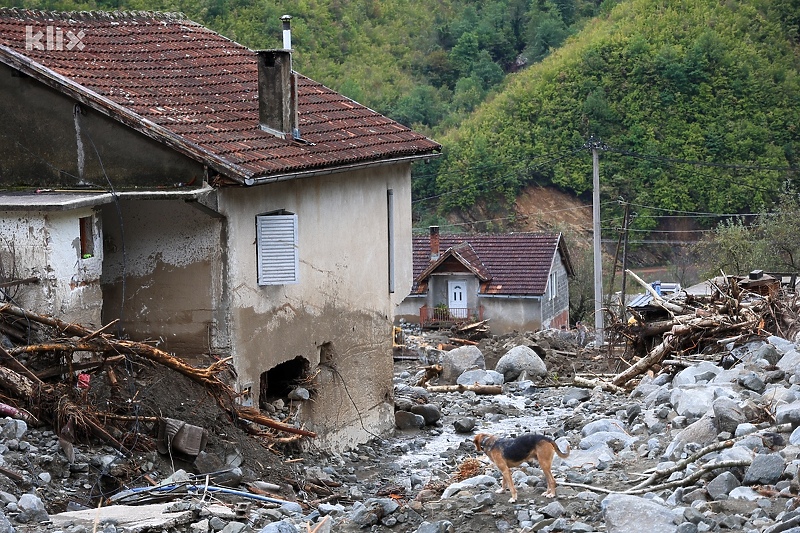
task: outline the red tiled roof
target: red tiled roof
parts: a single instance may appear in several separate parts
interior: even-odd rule
[[[444,260],[448,256],[457,256],[464,243],[468,243],[474,255],[461,254],[461,261],[467,269],[475,273],[478,266],[482,267],[481,276],[489,281],[481,284],[481,294],[490,294],[524,296],[540,296],[544,294],[551,266],[556,253],[560,253],[570,276],[574,273],[561,235],[557,233],[512,233],[510,234],[467,234],[439,235],[440,258]],[[432,264],[430,258],[430,237],[426,235],[414,235],[413,240],[413,269],[415,283],[411,293],[416,293],[425,288],[425,279],[430,276],[443,261],[436,261]]]
[[[312,144],[281,139],[259,129],[256,53],[178,14],[142,12],[108,13],[100,12],[60,13],[0,8],[0,60],[209,165],[222,173],[239,180],[431,154],[441,149],[437,143],[382,115],[298,73],[298,123],[302,138]],[[45,35],[36,42],[46,49],[26,50],[26,26],[34,35],[40,31]],[[83,48],[69,46],[68,32],[84,32],[79,41]],[[53,39],[47,43],[46,27],[52,26]],[[59,29],[63,38],[60,47],[56,39]]]

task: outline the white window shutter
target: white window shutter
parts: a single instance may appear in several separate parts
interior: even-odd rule
[[[291,214],[289,215],[260,215],[256,217],[257,231],[258,285],[276,285],[298,283],[299,257],[298,248],[297,215]]]

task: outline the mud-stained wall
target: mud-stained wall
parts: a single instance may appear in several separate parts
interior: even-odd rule
[[[73,187],[79,185],[92,185],[106,189],[109,176],[118,190],[128,187],[171,186],[177,183],[200,183],[203,178],[203,166],[138,132],[83,105],[76,106],[77,102],[50,88],[38,81],[4,65],[0,65],[0,115],[3,119],[3,128],[0,135],[0,184],[6,186],[45,187]]]
[[[142,200],[120,202],[121,220],[114,204],[105,206],[103,212],[105,261],[103,267],[103,321],[108,322],[119,317],[122,331],[134,340],[160,339],[159,348],[187,357],[219,351],[216,341],[223,342],[226,324],[217,322],[215,313],[220,304],[222,282],[221,219],[212,217],[181,200],[146,201]],[[124,293],[124,307],[120,304]]]
[[[514,332],[536,331],[542,328],[541,313],[541,299],[537,297],[519,298],[483,297],[480,304],[484,306],[484,318],[489,318],[489,325],[493,334],[504,334]]]
[[[101,291],[100,280],[103,257],[101,240],[102,226],[100,219],[90,207],[64,211],[24,211],[0,212],[0,271],[10,279],[39,278],[39,282],[21,285],[5,290],[13,297],[16,304],[39,313],[56,316],[65,321],[92,326],[101,326]],[[82,256],[80,218],[90,219],[93,254]]]
[[[411,285],[410,178],[408,165],[378,167],[345,174],[321,176],[242,189],[220,190],[219,208],[229,219],[230,322],[236,326],[231,341],[239,383],[253,387],[254,397],[259,398],[259,376],[274,366],[299,356],[309,360],[312,375],[316,375],[312,399],[301,406],[301,418],[308,428],[319,433],[318,445],[336,449],[346,449],[392,427],[393,421],[391,331],[394,308],[408,293]],[[283,285],[257,286],[256,215],[281,210],[298,215],[299,283]],[[387,190],[392,190],[394,231],[393,245],[395,292],[389,292],[390,242]],[[325,353],[320,365],[320,351]]]

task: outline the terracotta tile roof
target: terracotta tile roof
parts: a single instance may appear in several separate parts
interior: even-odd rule
[[[441,148],[437,143],[306,77],[298,74],[298,120],[302,138],[314,145],[281,139],[258,129],[257,53],[177,14],[142,12],[87,12],[60,13],[0,7],[0,61],[54,87],[199,160],[236,180],[309,171],[436,153]],[[40,30],[43,36],[26,51],[26,26],[34,36]],[[66,32],[76,35],[83,34],[77,41]],[[52,27],[49,42],[46,27]]]
[[[513,233],[509,234],[439,234],[440,259],[432,264],[430,258],[430,235],[414,235],[413,240],[413,269],[415,281],[412,294],[426,291],[427,278],[450,257],[460,257],[465,269],[488,281],[481,284],[480,293],[485,294],[524,296],[540,296],[544,294],[552,262],[556,253],[560,253],[570,276],[574,274],[562,236],[557,233]],[[469,245],[472,255],[458,252],[465,250],[464,243]]]

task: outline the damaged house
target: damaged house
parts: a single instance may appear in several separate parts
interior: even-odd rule
[[[400,306],[396,317],[428,327],[448,327],[455,323],[488,320],[493,333],[499,334],[569,326],[569,279],[575,275],[563,236],[559,233],[461,234],[441,234],[437,226],[429,228],[429,235],[421,235],[413,237],[414,283],[411,293]]]
[[[120,335],[158,343],[159,348],[189,360],[230,357],[242,403],[258,406],[285,396],[297,384],[309,385],[313,396],[300,407],[298,422],[317,433],[321,447],[344,449],[393,425],[391,332],[394,309],[412,288],[410,163],[438,156],[440,145],[294,71],[288,17],[284,17],[283,49],[253,51],[179,15],[158,13],[58,13],[0,8],[0,193],[0,274],[5,300],[68,321],[99,327],[114,321]]]

